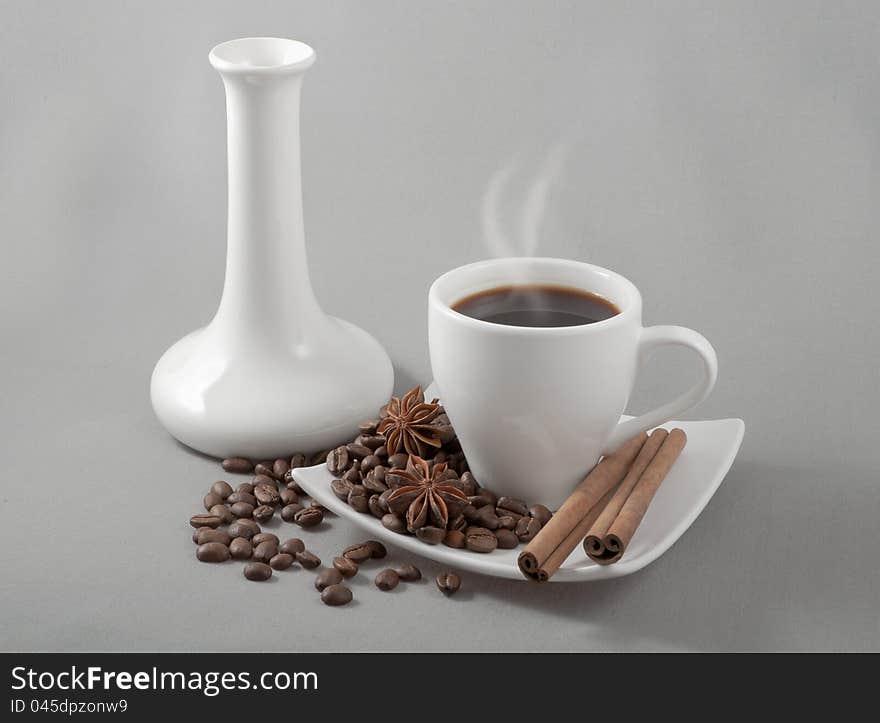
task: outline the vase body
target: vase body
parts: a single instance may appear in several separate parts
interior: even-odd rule
[[[355,434],[358,421],[374,416],[391,394],[394,373],[387,354],[373,337],[351,324],[323,313],[315,297],[309,280],[303,224],[299,128],[300,93],[304,74],[316,59],[313,49],[300,42],[275,38],[248,38],[221,44],[208,57],[222,77],[226,93],[228,137],[228,232],[225,282],[218,310],[209,325],[182,338],[161,357],[152,375],[151,395],[155,413],[169,432],[186,445],[213,456],[241,455],[261,459],[326,448]]]

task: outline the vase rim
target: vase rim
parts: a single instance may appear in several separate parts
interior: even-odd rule
[[[213,47],[209,54],[209,61],[214,68],[222,73],[237,73],[252,74],[296,72],[306,70],[314,63],[316,56],[314,49],[306,43],[292,39],[272,37],[248,37],[226,41]]]

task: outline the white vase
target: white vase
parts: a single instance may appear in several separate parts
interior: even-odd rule
[[[303,226],[299,132],[300,92],[304,73],[315,61],[314,49],[298,41],[275,38],[246,38],[219,44],[208,55],[212,66],[220,73],[226,90],[228,137],[228,239],[225,284],[217,313],[207,326],[191,333],[166,350],[153,371],[150,394],[156,415],[169,432],[186,445],[216,457],[239,455],[260,459],[322,449],[355,435],[358,421],[374,416],[393,390],[393,371],[388,355],[374,338],[354,325],[323,313],[314,295],[308,274]]]

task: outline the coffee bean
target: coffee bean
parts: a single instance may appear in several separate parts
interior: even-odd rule
[[[278,553],[278,547],[276,543],[270,540],[267,540],[255,545],[253,551],[253,558],[255,561],[268,563],[271,558]]]
[[[350,506],[357,511],[363,513],[369,510],[368,500],[369,496],[366,488],[360,485],[354,485],[351,489],[348,496],[347,501]]]
[[[490,530],[483,527],[469,527],[466,536],[466,546],[469,550],[480,553],[489,553],[496,549],[498,545],[498,541],[494,533]]]
[[[498,529],[499,525],[499,520],[494,510],[491,506],[488,505],[478,508],[476,517],[473,521],[474,525],[492,530]]]
[[[291,489],[283,489],[280,493],[280,503],[283,507],[289,504],[295,504],[299,502],[299,496],[297,492]]]
[[[511,531],[515,529],[517,521],[514,517],[509,515],[499,516],[498,519],[499,529],[502,529]]]
[[[416,530],[416,537],[427,544],[434,545],[439,544],[444,538],[446,534],[446,530],[438,527],[427,526]]]
[[[277,505],[280,500],[280,494],[274,482],[271,485],[263,483],[256,485],[255,488],[254,495],[259,503],[265,505]]]
[[[221,503],[210,508],[209,513],[220,518],[222,524],[229,524],[233,521],[234,517],[232,513],[226,505]]]
[[[251,538],[251,543],[255,546],[267,541],[271,542],[277,546],[279,544],[279,540],[278,536],[273,533],[265,532],[260,532]]]
[[[270,567],[274,570],[285,570],[291,567],[295,560],[293,556],[287,553],[278,553],[269,560]]]
[[[321,596],[322,601],[327,605],[332,606],[342,606],[347,604],[352,601],[353,596],[351,590],[343,584],[335,584],[327,587],[322,591]]]
[[[390,591],[397,587],[400,581],[399,574],[394,570],[389,568],[381,571],[377,574],[374,580],[374,584],[381,590],[386,591]]]
[[[239,457],[231,457],[223,460],[221,464],[225,471],[238,474],[250,473],[253,469],[253,465],[251,461],[247,459]]]
[[[226,482],[221,480],[213,483],[209,492],[219,495],[221,497],[221,501],[226,500],[233,491],[232,487]]]
[[[295,554],[296,559],[303,568],[310,569],[316,568],[321,565],[321,560],[313,553],[307,550],[304,550]]]
[[[235,491],[240,493],[244,493],[249,495],[253,495],[254,488],[253,484],[249,482],[243,482],[238,485]],[[232,502],[227,498],[227,503],[231,504],[235,501],[248,501],[246,500],[233,500]]]
[[[252,483],[255,489],[258,485],[262,484],[266,484],[271,486],[275,484],[276,480],[270,475],[258,474],[253,478]]]
[[[495,531],[495,536],[497,540],[497,545],[499,549],[511,549],[516,548],[519,544],[519,540],[516,534],[512,530],[501,528]]]
[[[217,516],[209,514],[199,514],[191,516],[190,520],[190,525],[194,528],[209,527],[215,529],[221,525],[221,519]]]
[[[443,542],[445,545],[452,548],[461,549],[465,547],[465,534],[460,530],[448,530],[444,538]]]
[[[304,509],[304,507],[296,502],[285,506],[281,509],[280,516],[286,522],[295,522],[296,515]]]
[[[294,516],[294,522],[304,528],[309,528],[320,524],[323,520],[324,516],[323,509],[319,507],[311,507],[298,511]]]
[[[537,534],[541,528],[541,524],[537,518],[529,517],[522,517],[516,524],[515,533],[521,542],[530,542]]]
[[[331,483],[331,489],[336,497],[347,503],[349,494],[353,486],[349,481],[342,479],[334,479]]]
[[[379,447],[374,450],[374,454],[381,459],[387,459],[388,455],[387,447],[383,443],[383,445]]]
[[[303,541],[298,538],[290,538],[280,543],[279,547],[279,551],[283,553],[287,553],[295,556],[299,552],[303,552],[305,548]]]
[[[205,510],[210,510],[214,505],[222,504],[224,500],[220,495],[213,492],[210,492],[204,496],[203,501],[204,506]]]
[[[333,558],[333,567],[340,572],[343,577],[348,578],[353,577],[358,571],[358,565],[353,561],[341,556]]]
[[[351,459],[363,459],[372,454],[372,449],[363,445],[351,443],[345,446]]]
[[[389,530],[396,533],[403,534],[407,532],[406,524],[401,516],[393,513],[388,513],[381,518],[381,522],[384,527]]]
[[[267,564],[260,562],[250,562],[244,568],[243,574],[249,581],[266,581],[272,577],[272,568]]]
[[[255,508],[252,504],[245,502],[237,502],[230,506],[231,513],[236,517],[245,518],[252,517]]]
[[[283,481],[286,486],[286,488],[299,494],[304,494],[303,490],[296,481],[293,472],[293,468],[284,475]]]
[[[451,572],[437,574],[435,581],[440,591],[447,595],[452,595],[460,589],[461,583],[459,576]]]
[[[253,516],[254,519],[261,523],[268,522],[273,517],[275,510],[274,506],[266,505],[261,505],[254,509]]]
[[[551,519],[553,514],[550,509],[543,505],[537,504],[529,508],[529,512],[530,516],[538,521],[543,528]]]
[[[236,491],[229,496],[226,501],[230,506],[241,502],[257,507],[258,503],[256,498],[253,494],[243,491]]]
[[[274,477],[278,480],[282,480],[287,471],[290,469],[290,464],[288,460],[279,458],[275,460],[273,464],[273,469]]]
[[[197,549],[197,557],[199,561],[216,563],[224,561],[230,558],[230,552],[227,546],[219,542],[207,542],[200,545]]]
[[[516,498],[507,496],[503,496],[497,499],[496,506],[516,513],[521,516],[527,515],[529,513],[529,509],[525,502]]]
[[[469,497],[476,494],[476,482],[473,476],[470,472],[465,472],[461,475],[460,479],[462,487],[462,491]]]
[[[362,483],[365,488],[371,492],[378,494],[385,492],[388,488],[384,481],[379,479],[375,473],[375,470],[373,470],[365,476]]]
[[[475,508],[480,509],[486,506],[489,506],[491,502],[490,498],[481,494],[477,494],[468,497],[470,504]]]
[[[381,496],[377,494],[372,494],[368,500],[368,507],[369,511],[375,518],[380,519],[385,515],[386,511],[381,505],[379,501]]]
[[[468,522],[463,515],[457,515],[449,521],[448,525],[448,529],[453,530],[464,530],[468,526]]]
[[[359,485],[363,480],[363,476],[359,469],[352,467],[342,475],[342,479],[349,482],[353,485]]]
[[[364,434],[359,437],[360,442],[359,443],[373,451],[384,445],[385,445],[386,439],[384,435],[372,434]]]
[[[228,531],[231,537],[241,537],[250,540],[254,535],[259,534],[261,530],[258,524],[252,520],[243,518],[235,521],[229,526]]]
[[[364,435],[370,435],[374,434],[379,425],[380,420],[376,419],[369,419],[361,422],[358,426],[359,431]]]
[[[263,462],[255,465],[254,470],[255,475],[259,477],[265,477],[271,479],[275,479],[272,463]],[[254,484],[257,484],[256,480]]]
[[[408,455],[401,453],[397,453],[392,455],[388,458],[388,462],[387,466],[392,469],[405,469],[407,464],[408,459]]]
[[[411,582],[420,580],[422,576],[421,571],[413,564],[408,563],[394,569],[400,580]]]
[[[390,510],[387,500],[388,496],[394,491],[389,489],[379,495],[379,506],[388,513]]]
[[[360,563],[372,557],[372,549],[369,543],[356,543],[345,548],[341,555],[357,563]]]
[[[327,468],[330,473],[337,476],[341,476],[350,466],[351,462],[348,450],[345,446],[339,446],[330,452],[327,457]]]
[[[331,585],[335,585],[341,583],[343,579],[343,575],[335,568],[324,568],[319,572],[314,581],[314,585],[317,590],[322,591]]]
[[[198,545],[214,542],[228,546],[231,542],[231,538],[227,531],[217,529],[213,529],[209,527],[202,527],[195,531],[196,537],[196,541]]]
[[[367,540],[364,544],[368,545],[370,549],[372,559],[384,559],[387,555],[387,549],[382,542],[375,540]]]
[[[231,542],[229,546],[231,557],[235,559],[250,559],[252,555],[253,547],[251,542],[243,537],[236,537]]]

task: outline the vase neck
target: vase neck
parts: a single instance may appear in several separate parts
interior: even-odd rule
[[[232,339],[258,338],[287,345],[301,343],[322,314],[309,281],[303,223],[299,120],[302,77],[314,55],[292,66],[272,62],[287,46],[267,47],[265,43],[301,43],[262,38],[230,42],[248,45],[214,57],[228,43],[212,50],[211,61],[222,77],[226,93],[228,140],[228,228],[226,273],[223,294],[214,324],[227,328]]]

